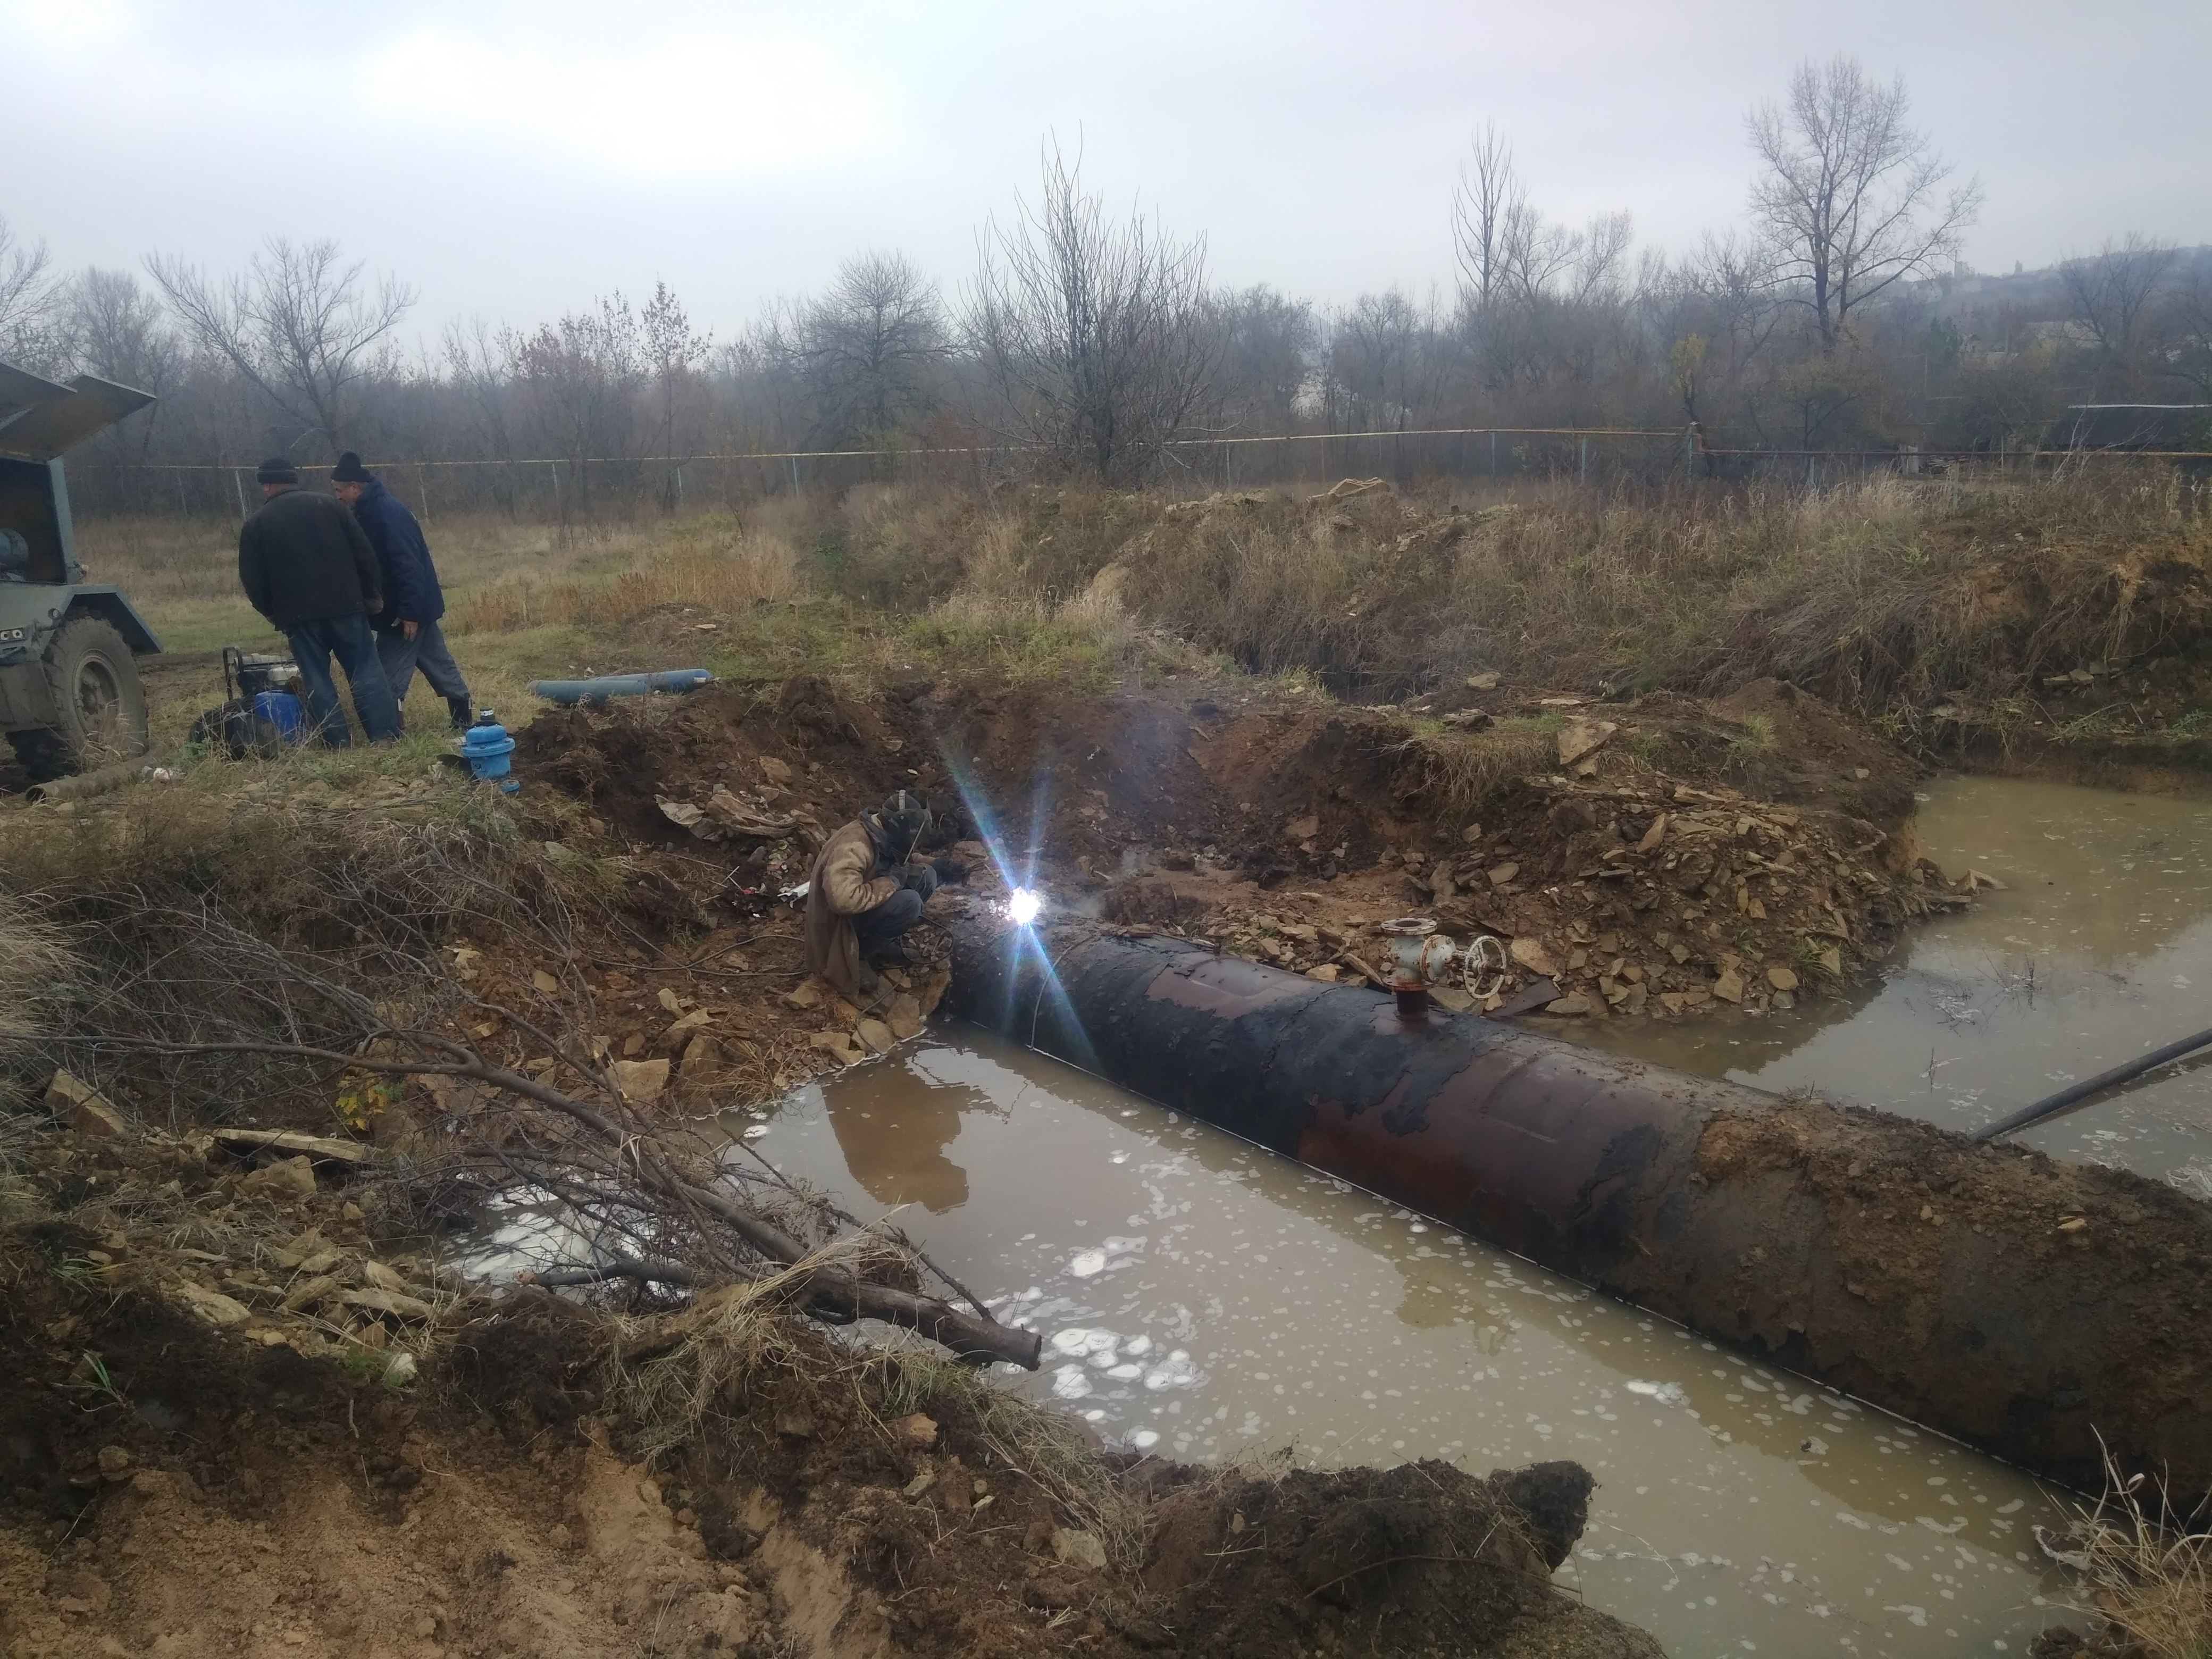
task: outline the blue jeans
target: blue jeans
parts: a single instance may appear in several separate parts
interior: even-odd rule
[[[470,691],[435,621],[419,624],[415,637],[410,641],[397,625],[376,629],[376,649],[396,701],[403,708],[418,665],[431,690],[446,701],[456,714],[470,703]]]
[[[333,654],[345,672],[356,712],[368,738],[374,743],[397,738],[400,730],[398,707],[378,655],[373,633],[366,616],[358,612],[348,616],[307,620],[288,629],[288,639],[305,687],[307,728],[330,747],[347,746],[350,737],[329,665]]]
[[[863,961],[875,952],[892,944],[921,920],[925,904],[922,894],[911,889],[902,889],[880,904],[853,916],[852,921]]]

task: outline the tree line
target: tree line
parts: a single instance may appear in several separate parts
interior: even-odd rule
[[[415,290],[329,242],[273,237],[238,270],[217,275],[158,252],[137,270],[61,271],[45,246],[0,225],[0,356],[48,374],[88,372],[155,392],[161,402],[102,440],[103,460],[229,466],[277,448],[310,462],[351,447],[378,456],[443,461],[568,460],[577,492],[611,466],[672,504],[689,456],[996,446],[1038,468],[1127,485],[1174,472],[1176,445],[1198,438],[1457,428],[1690,429],[1716,449],[2008,448],[2049,441],[2070,406],[2101,403],[2212,404],[2212,257],[2132,233],[2044,272],[1979,277],[1957,260],[1982,198],[1911,122],[1908,90],[1843,58],[1800,66],[1783,96],[1748,112],[1745,136],[1757,167],[1744,219],[1674,258],[1638,246],[1627,210],[1567,225],[1533,200],[1508,138],[1489,125],[1474,133],[1453,199],[1437,212],[1456,260],[1453,292],[1392,287],[1329,307],[1261,285],[1231,292],[1211,280],[1206,240],[1109,207],[1073,157],[1048,140],[1036,190],[982,229],[975,268],[951,295],[896,251],[858,253],[821,293],[778,302],[726,340],[696,327],[665,283],[639,302],[618,292],[538,325],[456,321],[431,349],[402,347]]]

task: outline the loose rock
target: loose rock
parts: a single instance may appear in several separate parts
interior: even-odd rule
[[[641,1060],[615,1060],[608,1063],[608,1074],[623,1097],[638,1104],[649,1104],[658,1100],[665,1091],[672,1068],[669,1058],[663,1057]]]

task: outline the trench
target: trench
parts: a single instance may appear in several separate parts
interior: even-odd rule
[[[783,1167],[885,1210],[1049,1340],[1047,1371],[1012,1383],[1079,1410],[1109,1442],[1202,1461],[1283,1456],[1315,1467],[1439,1456],[1477,1469],[1566,1455],[1600,1479],[1589,1531],[1560,1575],[1595,1606],[1650,1629],[1673,1653],[2023,1651],[2068,1594],[2036,1547],[2031,1528],[2063,1521],[2059,1498],[2021,1471],[1620,1304],[1334,1180],[978,1031],[956,1027],[936,1041],[804,1091],[755,1133]],[[1618,1051],[1774,1090],[1805,1088],[1964,1129],[2203,1023],[2202,987],[2212,982],[2212,824],[2195,802],[2014,780],[1943,778],[1927,784],[1915,827],[1929,857],[2002,880],[1976,909],[1929,923],[1852,996],[1788,1012],[1681,1024],[1616,1021],[1573,1033]],[[2212,1067],[2184,1066],[2031,1133],[2028,1144],[2212,1193]]]
[[[2023,1651],[2063,1596],[2030,1531],[2059,1519],[2057,1504],[2021,1472],[1610,1299],[1335,1180],[972,1028],[957,1027],[799,1091],[765,1120],[734,1119],[782,1169],[836,1191],[860,1214],[888,1213],[1008,1317],[1047,1334],[1045,1369],[1003,1381],[1082,1414],[1109,1443],[1193,1461],[1288,1459],[1310,1468],[1440,1458],[1474,1471],[1566,1456],[1598,1476],[1589,1529],[1559,1576],[1594,1606],[1653,1631],[1672,1655],[1835,1652],[1902,1656]]]
[[[1929,921],[1911,933],[1894,962],[1847,997],[1751,1018],[1723,1013],[1694,1023],[1612,1021],[1570,1033],[1597,1047],[1778,1091],[1802,1089],[1968,1131],[2072,1083],[2212,1023],[2212,814],[2201,801],[2031,781],[1951,776],[1924,784],[1914,825],[1923,851],[1950,872],[1977,869],[2005,883],[1968,910]],[[2212,1200],[2212,1058],[2185,1060],[2016,1138],[2052,1156],[2118,1166]]]
[[[1560,1575],[1594,1606],[1653,1631],[1673,1654],[2023,1652],[2069,1595],[2031,1531],[2064,1521],[2062,1502],[2021,1471],[1660,1319],[1028,1050],[956,1024],[727,1125],[863,1215],[886,1212],[1008,1317],[1046,1334],[1046,1369],[1004,1381],[1081,1413],[1109,1443],[1200,1462],[1281,1458],[1315,1467],[1440,1457],[1475,1470],[1570,1456],[1599,1478],[1589,1530]],[[1946,779],[1927,784],[1916,830],[1930,857],[2002,879],[1975,910],[1927,924],[1850,997],[1764,1018],[1577,1025],[1577,1040],[1774,1090],[1797,1086],[1963,1128],[2203,1023],[2200,988],[2212,971],[2212,831],[2193,803],[2021,781]],[[2034,1133],[2044,1150],[2202,1187],[2212,1071],[2182,1066]]]

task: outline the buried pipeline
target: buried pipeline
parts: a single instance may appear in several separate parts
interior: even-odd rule
[[[2100,1484],[2105,1458],[2160,1481],[2185,1509],[2212,1484],[2212,1210],[2157,1181],[1972,1140],[1911,1119],[1792,1098],[1613,1055],[1482,1017],[1444,1015],[1367,988],[1324,983],[1166,937],[1124,935],[1091,926],[1013,929],[975,907],[949,923],[955,962],[946,1011],[1153,1100],[1774,1363],[2081,1488]]]

